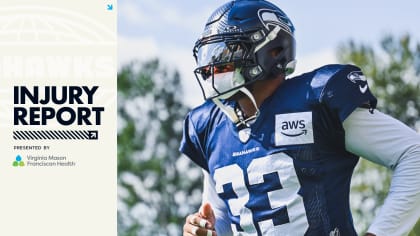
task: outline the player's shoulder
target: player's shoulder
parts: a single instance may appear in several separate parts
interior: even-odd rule
[[[328,85],[329,89],[335,90],[337,87],[344,86],[349,83],[354,83],[358,80],[366,81],[366,80],[360,68],[354,65],[348,64],[330,64],[317,68],[312,71],[303,74],[295,77],[289,80],[295,81],[299,83],[303,83],[307,84],[312,92],[313,98],[320,99],[325,91],[325,89]]]
[[[364,78],[363,74],[361,70],[358,66],[350,64],[331,64],[320,67],[315,70],[314,69],[313,79],[312,77],[311,85],[315,86],[316,85],[326,86],[327,83],[332,80],[340,80],[347,79],[351,82],[354,82],[354,80],[357,77],[361,78],[363,75],[363,79]]]
[[[205,102],[200,105],[194,108],[188,113],[187,118],[194,126],[197,131],[204,129],[209,127],[209,124],[214,123],[215,119],[216,121],[218,116],[219,118],[221,114],[220,109],[218,109],[214,102],[210,100],[206,100]]]
[[[342,122],[352,112],[358,107],[368,107],[373,110],[376,106],[377,100],[371,92],[369,88],[367,79],[359,67],[352,65],[343,65],[336,64],[332,65],[327,65],[319,68],[311,72],[311,74],[307,81],[310,93],[306,96],[313,101],[315,100],[320,103],[324,104],[331,109],[337,111]]]
[[[331,79],[338,78],[343,78],[343,74],[345,78],[347,75],[353,72],[356,72],[361,73],[361,69],[358,67],[354,65],[350,64],[328,64],[305,73],[301,75],[296,76],[290,79],[298,79],[309,80],[313,86],[325,86]]]

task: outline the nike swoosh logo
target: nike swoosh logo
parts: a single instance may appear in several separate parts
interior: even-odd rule
[[[359,90],[362,92],[360,93],[365,93],[367,91],[368,85],[367,84],[363,86],[359,85]]]

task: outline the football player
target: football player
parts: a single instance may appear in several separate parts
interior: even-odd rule
[[[394,170],[390,190],[384,204],[369,228],[367,235],[406,235],[418,219],[420,211],[420,138],[418,134],[400,122],[375,109],[377,101],[370,91],[365,77],[358,67],[351,65],[327,65],[296,77],[285,79],[296,68],[294,26],[286,14],[272,3],[262,0],[236,0],[219,7],[209,18],[201,37],[196,43],[193,51],[198,66],[195,73],[206,101],[191,111],[186,117],[180,150],[204,170],[203,205],[198,212],[187,217],[184,227],[184,236],[199,235],[271,235],[275,236],[288,235],[356,235],[349,204],[349,196],[351,176],[360,156]]]

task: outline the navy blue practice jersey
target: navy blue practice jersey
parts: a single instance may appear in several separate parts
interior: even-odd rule
[[[350,177],[359,158],[346,151],[342,123],[351,112],[358,107],[368,106],[372,110],[376,105],[376,100],[369,90],[364,76],[358,67],[347,65],[327,65],[311,72],[287,80],[260,106],[260,115],[251,126],[250,139],[244,143],[240,141],[237,128],[225,114],[213,103],[209,101],[191,111],[186,118],[180,150],[208,172],[214,181],[216,191],[227,206],[233,232],[244,232],[250,235],[328,235],[333,232],[341,235],[356,235],[349,206]],[[234,106],[234,101],[225,103]]]

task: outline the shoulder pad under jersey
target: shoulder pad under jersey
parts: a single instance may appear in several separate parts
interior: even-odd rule
[[[206,158],[206,140],[213,128],[220,120],[225,118],[222,113],[212,101],[206,101],[205,103],[189,112],[184,122],[183,135],[180,146],[179,150],[186,155],[193,161],[204,169],[208,171],[208,166]]]
[[[327,65],[311,72],[312,76],[310,84],[314,98],[319,100],[319,102],[327,104],[330,108],[338,111],[341,121],[344,121],[351,112],[358,107],[368,106],[371,110],[376,107],[377,101],[370,91],[366,78],[359,67],[352,65],[347,65],[333,64],[331,65]]]

